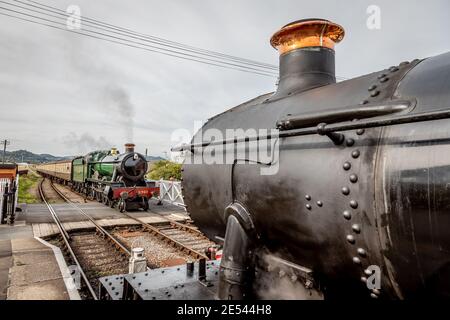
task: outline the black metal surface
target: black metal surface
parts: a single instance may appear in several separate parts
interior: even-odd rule
[[[335,55],[334,50],[323,47],[306,47],[288,52],[280,56],[280,69],[278,89],[276,93],[270,98],[270,101],[278,99],[283,97],[289,95],[305,91],[313,88],[331,84],[336,82],[335,75]]]
[[[199,262],[193,263],[194,269],[192,273],[188,272],[187,265],[183,265],[149,270],[145,272],[141,273],[100,278],[100,296],[104,299],[123,300],[166,300],[170,299],[179,300],[211,300],[215,298],[219,273],[219,261],[215,260],[205,262],[205,280],[199,279]]]
[[[421,61],[416,60],[351,80],[303,91],[299,94],[286,94],[284,83],[274,95],[265,95],[238,106],[211,119],[201,130],[216,129],[225,136],[226,129],[274,129],[278,121],[294,115],[299,124],[310,123],[315,126],[280,132],[278,137],[279,157],[269,163],[250,162],[251,154],[247,153],[240,163],[234,154],[233,161],[223,164],[184,164],[183,180],[185,202],[192,218],[203,232],[212,239],[224,236],[226,228],[226,208],[232,203],[240,203],[249,214],[254,225],[256,235],[253,245],[310,270],[323,286],[325,298],[411,298],[449,295],[450,281],[450,239],[447,230],[450,223],[449,168],[450,120],[450,52]],[[206,150],[196,147],[229,144],[228,151],[236,144],[273,136],[262,135],[246,136],[241,134],[232,139],[219,139],[212,143],[195,136],[195,144],[184,148],[192,151],[190,160],[203,155]],[[369,289],[365,283],[371,274],[368,268],[374,264],[381,268],[381,289]],[[412,102],[411,106],[397,113],[384,112],[382,106],[405,100]],[[277,167],[274,175],[261,175],[261,167]],[[330,116],[332,123],[318,127],[316,121]],[[376,107],[376,116],[371,112],[362,111],[365,105]],[[339,144],[326,133],[340,133]],[[358,114],[359,121],[348,121],[353,111]],[[225,250],[230,243],[225,240]]]

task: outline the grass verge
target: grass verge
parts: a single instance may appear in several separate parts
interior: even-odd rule
[[[19,182],[18,203],[39,203],[41,202],[38,196],[37,190],[39,181],[40,181],[40,176],[33,172],[29,171],[27,175],[21,175],[19,178]]]

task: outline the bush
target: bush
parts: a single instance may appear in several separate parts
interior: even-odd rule
[[[169,180],[172,178],[176,180],[181,180],[181,169],[182,165],[168,160],[161,160],[154,163],[150,171],[147,176],[149,178],[155,180],[161,180],[159,179]]]

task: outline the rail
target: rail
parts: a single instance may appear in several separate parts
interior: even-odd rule
[[[121,213],[131,219],[135,221],[140,225],[146,230],[151,233],[161,238],[187,253],[193,257],[197,259],[203,259],[210,260],[205,254],[194,249],[185,244],[162,232],[156,227],[144,222],[138,218],[136,218],[129,214],[125,212]],[[98,232],[105,236],[107,239],[111,240],[116,247],[121,250],[125,252],[129,255],[131,255],[130,251],[127,249],[110,234],[93,219],[79,207],[68,199],[62,192],[55,187],[52,181],[50,181],[52,187],[59,196],[65,201],[77,210],[91,221],[94,225]],[[196,234],[203,235],[200,231],[193,228],[174,221],[168,220],[169,224],[174,228],[188,232]],[[169,181],[172,183],[176,183],[178,182]]]
[[[97,294],[96,294],[89,281],[76,256],[70,244],[70,237],[66,229],[65,229],[58,216],[51,205],[47,201],[44,194],[42,184],[43,186],[44,178],[39,185],[39,193],[42,200],[46,205],[62,236],[64,242],[73,260],[76,265],[85,284],[94,300],[98,300]]]
[[[115,247],[129,256],[131,256],[131,252],[116,239],[107,231],[101,226],[89,215],[82,209],[65,196],[62,192],[55,187],[52,181],[50,181],[50,184],[54,191],[65,201],[72,207],[78,211],[90,221],[94,226],[98,233],[100,233],[104,238],[109,240],[113,243]]]

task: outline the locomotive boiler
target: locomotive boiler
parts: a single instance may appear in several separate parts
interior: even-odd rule
[[[320,19],[306,19],[287,24],[272,36],[270,44],[280,52],[279,82],[275,92],[262,95],[211,118],[194,137],[191,144],[172,149],[188,153],[183,169],[183,192],[187,208],[196,224],[210,239],[223,239],[224,247],[220,270],[218,298],[225,299],[261,298],[269,291],[275,290],[275,297],[282,297],[287,287],[331,299],[352,298],[409,299],[423,297],[450,297],[450,53],[402,63],[357,78],[336,83],[334,46],[344,38],[344,29],[336,23]],[[278,280],[287,276],[289,285]]]
[[[148,169],[148,165],[144,156],[134,151],[135,144],[126,144],[124,153],[120,154],[116,148],[109,150],[91,152],[85,156],[77,157],[72,160],[71,180],[73,189],[101,202],[112,207],[117,206],[121,212],[134,209],[148,209],[148,201],[158,189],[154,182],[144,180]]]

